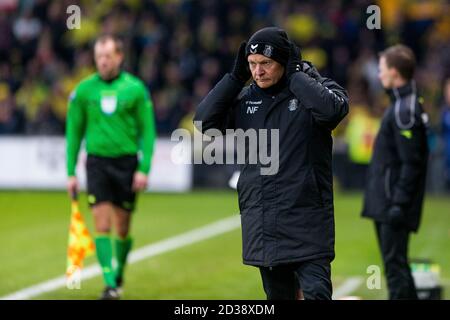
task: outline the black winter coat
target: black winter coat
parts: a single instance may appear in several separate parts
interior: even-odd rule
[[[377,222],[388,223],[388,218],[387,214],[390,207],[397,205],[404,210],[406,217],[406,227],[411,231],[417,231],[420,223],[425,189],[427,161],[428,157],[427,130],[427,116],[417,98],[416,90],[411,82],[404,86],[388,92],[392,103],[390,107],[385,111],[380,128],[375,141],[373,156],[369,167],[362,216],[371,218]]]
[[[270,94],[253,83],[243,89],[238,81],[228,74],[217,84],[198,106],[194,121],[202,121],[202,131],[214,128],[223,131],[228,128],[246,130],[252,128],[279,129],[279,171],[272,175],[261,175],[261,163],[243,165],[237,187],[242,226],[243,260],[245,264],[260,266],[272,266],[326,257],[334,259],[334,217],[332,177],[332,131],[348,112],[348,99],[345,90],[333,81],[320,76],[315,69],[310,68],[307,74],[303,72],[296,72],[277,94]],[[249,108],[258,104],[258,110]]]

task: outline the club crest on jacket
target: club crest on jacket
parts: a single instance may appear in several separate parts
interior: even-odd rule
[[[289,101],[288,110],[292,112],[293,111],[297,110],[298,108],[298,100],[296,99],[292,99]]]

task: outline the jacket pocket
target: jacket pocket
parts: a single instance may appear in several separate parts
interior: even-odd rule
[[[313,185],[320,205],[322,205],[324,204],[322,194],[321,189],[318,182],[315,170],[312,167],[311,172],[311,176],[313,181]]]
[[[386,199],[391,199],[391,169],[392,168],[388,167],[385,172],[384,177],[384,190]]]
[[[323,203],[315,173],[313,168],[309,168],[304,172],[304,176],[300,178],[297,185],[301,188],[298,192],[292,191],[297,194],[296,198],[293,202],[296,207],[305,207],[309,208],[316,207],[322,207]],[[290,201],[291,193],[287,192],[285,194],[287,201]]]

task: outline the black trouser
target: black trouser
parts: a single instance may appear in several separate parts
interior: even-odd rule
[[[375,224],[378,241],[382,255],[389,293],[389,299],[418,299],[416,290],[409,265],[407,256],[409,237],[410,232],[405,228],[394,228],[388,224],[383,224],[376,222]]]
[[[301,288],[305,300],[331,300],[332,296],[331,270],[330,259],[319,259],[304,262],[279,266],[273,267],[260,267],[260,271],[262,278],[264,289],[268,300],[292,300],[296,299],[298,289]]]

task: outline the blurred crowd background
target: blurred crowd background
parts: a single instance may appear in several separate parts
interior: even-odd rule
[[[182,127],[191,130],[193,111],[198,103],[224,74],[230,70],[239,44],[259,28],[273,25],[283,27],[299,46],[304,59],[313,62],[322,74],[332,78],[347,89],[350,97],[350,114],[335,133],[335,170],[339,183],[346,189],[358,189],[364,185],[364,173],[371,156],[373,142],[387,99],[377,77],[377,53],[389,45],[403,43],[411,47],[417,56],[418,64],[416,78],[425,108],[430,117],[429,141],[431,153],[428,187],[430,191],[450,190],[450,4],[446,0],[310,1],[278,0],[224,0],[220,1],[202,0],[193,1],[183,0],[105,0],[97,1],[53,0],[0,0],[0,135],[64,135],[68,95],[81,79],[95,71],[92,55],[92,43],[99,34],[113,33],[121,36],[125,42],[126,54],[124,69],[140,77],[147,85],[154,102],[158,136],[169,136],[174,129]],[[81,8],[81,29],[68,30],[66,8],[74,3]],[[372,3],[381,7],[381,29],[369,30],[365,24],[371,14],[365,11]]]

